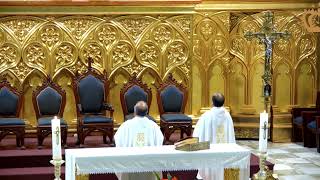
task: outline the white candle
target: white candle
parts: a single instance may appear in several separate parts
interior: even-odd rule
[[[56,115],[51,121],[52,135],[52,158],[55,159],[62,159],[61,148],[61,142],[60,119],[57,119]]]
[[[259,151],[262,152],[267,152],[268,133],[268,112],[267,114],[265,110],[263,113],[260,113],[260,119],[259,136]]]

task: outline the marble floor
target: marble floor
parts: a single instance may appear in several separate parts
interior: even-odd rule
[[[279,180],[320,180],[320,153],[316,152],[316,148],[306,148],[300,143],[268,143],[268,156],[267,160],[275,164],[274,173],[278,174]],[[236,142],[237,143],[251,150],[255,154],[257,154],[258,141],[251,141],[241,140]]]

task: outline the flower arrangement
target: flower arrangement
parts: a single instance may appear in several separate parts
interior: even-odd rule
[[[154,172],[154,173],[157,178],[157,180],[178,180],[178,178],[174,177],[171,176],[169,172],[167,175],[167,179],[163,179],[165,178],[161,179],[159,175],[159,174]]]

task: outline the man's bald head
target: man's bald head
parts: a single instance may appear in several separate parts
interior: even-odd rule
[[[139,103],[138,101],[134,107],[134,112],[136,116],[141,116],[143,117],[147,115],[148,111],[148,107],[146,103],[147,102],[141,101],[139,101]]]
[[[212,97],[213,106],[215,107],[219,107],[223,106],[225,100],[224,96],[220,93],[214,93]]]

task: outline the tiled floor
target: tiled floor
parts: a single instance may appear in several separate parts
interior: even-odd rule
[[[316,152],[316,148],[304,148],[302,144],[298,143],[299,144],[291,143],[268,143],[268,161],[269,161],[275,164],[274,173],[278,174],[279,180],[320,180],[320,153]],[[249,141],[241,140],[237,142],[237,143],[250,149],[253,153],[257,154],[258,141]]]

